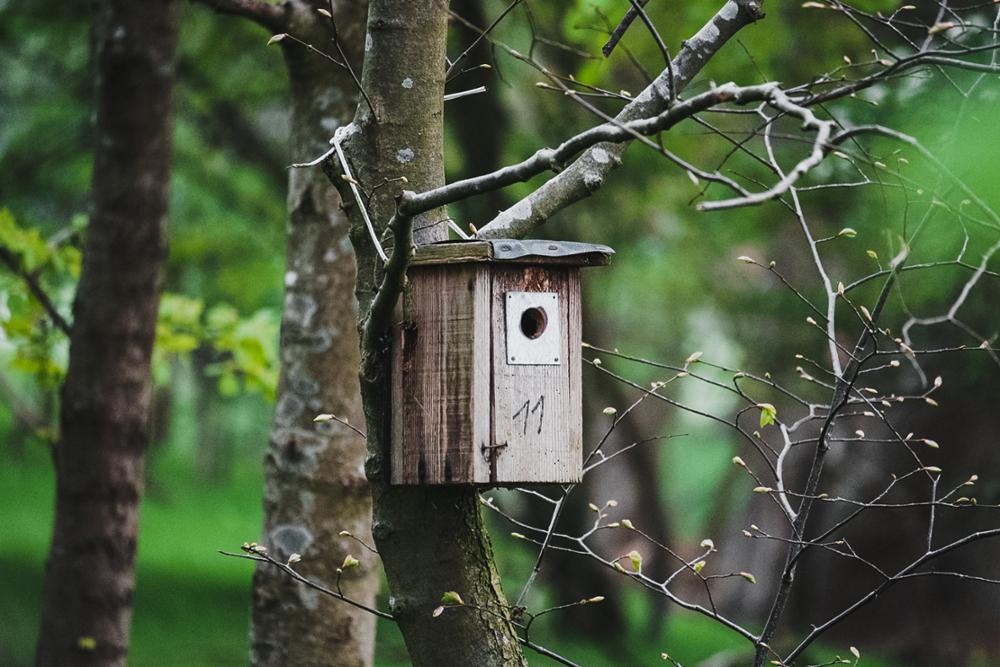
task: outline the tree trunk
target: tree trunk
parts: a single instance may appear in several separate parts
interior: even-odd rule
[[[490,172],[502,166],[502,154],[509,124],[508,112],[503,107],[500,92],[501,82],[495,69],[480,69],[463,74],[450,86],[448,93],[485,86],[485,92],[450,102],[452,113],[445,121],[458,142],[462,161],[462,169],[449,180],[459,180]],[[462,228],[469,232],[468,225],[482,226],[511,204],[510,197],[502,190],[494,190],[454,204],[451,211]],[[452,23],[451,52],[458,55],[471,45],[471,50],[455,71],[461,71],[482,64],[493,64],[492,46],[488,39],[479,39],[480,33],[464,23],[457,21]],[[481,0],[452,0],[450,5],[455,14],[484,29],[490,23]],[[484,131],[483,121],[489,118],[489,131]]]
[[[428,665],[525,665],[494,564],[491,544],[480,513],[477,491],[472,487],[390,487],[383,453],[390,410],[387,344],[383,339],[378,349],[363,350],[361,388],[367,422],[369,455],[366,470],[372,486],[374,505],[374,537],[384,564],[392,596],[392,607],[414,666]],[[447,6],[443,0],[378,0],[370,4],[363,84],[373,108],[361,102],[347,149],[357,178],[368,191],[388,179],[406,177],[406,189],[421,190],[443,184],[443,101]],[[351,206],[352,236],[359,263],[357,294],[361,313],[367,313],[383,269],[355,204]],[[435,210],[414,219],[415,241],[427,243],[445,238],[444,210]],[[367,208],[380,231],[394,213],[398,181],[380,189]],[[467,603],[433,618],[432,612],[446,591],[456,591]],[[341,180],[342,196],[350,196]]]
[[[45,586],[43,615],[37,655],[38,665],[125,665],[132,608],[135,553],[145,451],[148,441],[151,388],[150,362],[166,251],[165,221],[171,151],[170,114],[177,26],[176,5],[167,0],[139,3],[123,0],[106,0],[99,3],[94,28],[96,95],[96,144],[92,187],[94,207],[87,233],[83,268],[75,301],[68,373],[61,392],[60,439],[53,452],[56,471],[56,515]]]
[[[348,235],[348,222],[335,189],[318,169],[293,169],[289,172],[286,288],[280,347],[281,368],[275,417],[266,462],[265,520],[263,541],[282,561],[295,552],[303,556],[299,571],[333,587],[339,567],[349,553],[361,563],[343,574],[343,591],[350,597],[372,607],[379,585],[376,557],[341,530],[371,544],[371,499],[363,469],[365,442],[357,433],[337,422],[315,425],[314,416],[327,411],[362,427],[363,419],[357,373],[360,357],[355,322],[357,310],[352,291],[356,270]],[[376,617],[296,583],[271,566],[263,565],[255,571],[251,638],[253,665],[331,665],[361,667],[373,664]],[[347,71],[287,40],[284,45],[292,96],[291,150],[293,162],[309,161],[327,151],[334,128],[350,121],[358,100],[357,90]],[[328,6],[326,2],[286,2],[287,33],[335,55],[330,23],[315,9]],[[338,40],[354,67],[359,67],[363,54],[365,3],[347,4],[337,11]]]

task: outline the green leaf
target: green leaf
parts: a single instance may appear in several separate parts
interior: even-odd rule
[[[761,409],[759,423],[762,428],[766,426],[774,424],[776,420],[777,411],[774,405],[769,403],[761,403],[756,406]]]
[[[642,563],[642,556],[637,550],[633,550],[627,554],[627,556],[631,563],[633,571],[637,573],[641,571]]]
[[[443,594],[440,601],[442,605],[463,605],[465,604],[460,595],[456,592],[452,591],[448,591]]]

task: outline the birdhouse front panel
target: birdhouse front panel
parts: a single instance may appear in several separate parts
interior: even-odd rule
[[[389,444],[390,482],[397,484],[465,484],[572,483],[580,480],[582,459],[581,330],[580,267],[607,264],[610,247],[544,241],[501,241],[420,245],[407,273],[407,283],[392,334],[392,403]]]
[[[493,350],[493,456],[490,462],[490,482],[577,482],[580,476],[582,424],[580,374],[580,306],[579,269],[575,267],[502,265],[495,268],[492,277],[491,301]]]

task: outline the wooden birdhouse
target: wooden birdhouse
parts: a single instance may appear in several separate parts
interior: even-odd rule
[[[552,241],[497,240],[420,245],[408,270],[400,317],[393,331],[392,410],[390,441],[390,480],[396,484],[458,484],[569,483],[580,481],[582,458],[581,353],[581,267],[606,265],[614,251],[606,246]]]

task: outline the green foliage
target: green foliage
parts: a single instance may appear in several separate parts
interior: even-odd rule
[[[79,250],[70,241],[82,225],[82,221],[75,221],[66,233],[54,235],[49,241],[43,238],[39,229],[20,226],[8,209],[0,209],[0,252],[8,260],[0,265],[0,325],[11,368],[31,376],[45,389],[51,390],[59,384],[65,372],[67,360],[66,342],[62,332],[56,330],[43,306],[27,288],[25,277],[35,280],[61,312],[67,312],[75,280],[79,277],[81,259]]]
[[[769,403],[762,403],[757,406],[760,409],[759,424],[761,428],[774,424],[776,420],[777,411],[774,405]]]
[[[215,557],[214,552],[258,535],[260,467],[268,415],[260,398],[274,398],[284,242],[288,86],[277,49],[265,49],[266,34],[256,27],[191,5],[182,33],[170,222],[171,253],[157,331],[155,371],[159,387],[170,387],[174,403],[211,401],[209,410],[177,405],[150,475],[150,496],[143,509],[133,664],[158,665],[180,652],[197,664],[243,664],[250,566]],[[793,377],[794,353],[822,359],[826,340],[816,329],[797,325],[811,312],[762,268],[735,261],[740,254],[771,261],[813,301],[823,298],[793,215],[776,203],[720,215],[699,213],[691,206],[703,188],[649,150],[634,145],[605,188],[547,225],[544,235],[612,244],[619,251],[611,268],[585,274],[585,340],[661,360],[680,362],[694,349],[704,350],[704,360]],[[61,312],[68,315],[79,270],[91,168],[91,85],[88,67],[88,9],[80,3],[15,2],[0,3],[0,188],[9,211],[0,212],[0,246],[13,252],[25,269],[37,275]],[[803,198],[817,235],[839,237],[822,247],[839,281],[846,283],[877,266],[868,249],[884,264],[907,242],[913,263],[955,256],[968,233],[970,258],[988,243],[971,210],[927,162],[889,142],[874,142],[872,157],[886,168],[860,163],[875,184],[853,189],[814,191]],[[992,205],[1000,205],[993,162],[1000,151],[995,95],[984,88],[961,102],[939,79],[900,81],[904,95],[870,91],[843,106],[843,119],[858,123],[877,120],[915,135]],[[767,21],[743,31],[690,88],[701,91],[710,80],[751,83],[770,78],[793,84],[850,59],[868,58],[868,45],[852,24],[831,12],[769,1]],[[50,534],[51,482],[47,457],[36,447],[25,464],[0,464],[0,524],[13,539],[0,541],[6,595],[0,601],[0,664],[24,664],[31,650],[45,547]],[[664,409],[647,425],[648,433],[687,433],[662,448],[659,465],[672,525],[680,538],[701,538],[704,526],[737,507],[752,482],[725,483],[737,445],[730,431]],[[0,364],[52,394],[66,369],[66,343],[18,277],[0,267]],[[497,83],[512,132],[502,140],[505,161],[520,159],[596,121],[564,97],[532,86],[540,75],[499,53]],[[541,623],[572,657],[588,665],[647,664],[666,649],[686,665],[747,646],[742,639],[694,615],[676,614],[653,640],[630,629],[623,651],[563,638]],[[541,43],[536,52],[555,70],[586,82],[637,93],[647,81],[636,62],[655,73],[662,59],[647,31],[637,22],[610,59],[583,59]],[[595,54],[606,39],[606,21],[617,22],[627,1],[531,2],[537,34]],[[968,275],[966,270],[902,274],[886,316],[933,313]],[[647,8],[672,50],[699,28],[718,3],[650,3]],[[663,136],[664,146],[695,163],[714,168],[731,148],[703,128],[687,124]],[[230,478],[216,486],[200,484],[193,463],[206,437],[246,443]],[[977,327],[994,316],[995,282],[972,294],[962,313]],[[504,572],[524,572],[534,564],[523,543],[497,537]],[[526,53],[531,31],[521,6],[495,33]],[[974,391],[994,369],[974,360],[954,357],[955,374]],[[395,628],[381,626],[380,664],[408,664]],[[643,628],[652,608],[640,593],[626,592],[627,628]],[[836,158],[805,184],[858,176],[852,161]],[[682,398],[723,414],[732,407],[720,393],[700,394],[684,383]],[[736,156],[727,171],[750,180],[768,176],[758,164]],[[922,182],[926,196],[904,199],[892,185],[905,177]],[[192,369],[210,374],[210,397],[189,388]],[[663,379],[652,371],[628,366],[626,375],[644,383]],[[778,143],[779,158],[787,164],[801,154],[801,146]],[[0,405],[0,442],[13,427],[7,405]],[[779,400],[777,407],[759,409],[762,429],[777,419]],[[899,2],[865,0],[871,11],[895,9]],[[463,166],[461,151],[449,146],[449,171]],[[724,118],[726,129],[749,129],[748,119]],[[612,114],[621,103],[594,98],[596,106]],[[511,195],[522,195],[544,178],[510,188]],[[486,12],[493,17],[508,3],[492,0]],[[594,373],[585,375],[588,392],[597,386]],[[974,75],[958,73],[955,80],[966,86]],[[865,303],[878,285],[857,292]],[[509,594],[521,580],[505,582]],[[722,196],[715,185],[704,196]]]
[[[205,366],[206,374],[215,378],[218,394],[231,398],[244,390],[259,393],[269,400],[273,400],[277,382],[277,340],[279,316],[273,309],[262,309],[243,319],[234,307],[224,304],[217,304],[206,311],[201,300],[168,293],[162,297],[157,327],[154,363],[154,372],[158,382],[164,385],[169,379],[172,365],[200,350],[211,360]]]

